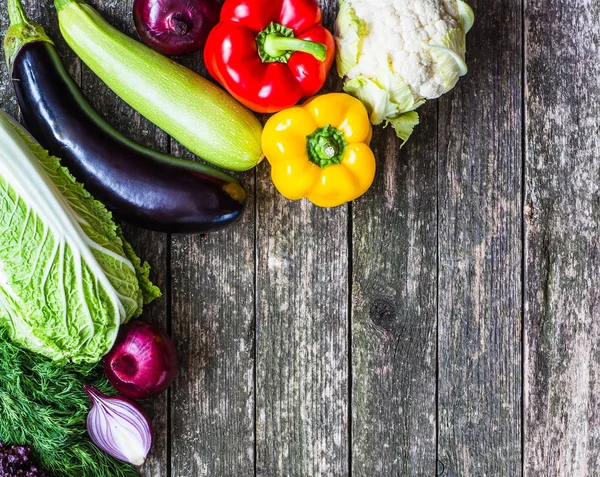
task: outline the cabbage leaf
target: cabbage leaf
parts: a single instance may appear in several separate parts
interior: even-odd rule
[[[160,291],[148,280],[149,266],[141,263],[104,206],[90,195],[60,163],[59,159],[51,156],[19,126],[0,111],[0,319],[18,344],[56,360],[71,360],[75,362],[97,362],[112,347],[120,325],[141,313],[143,305],[160,296]]]

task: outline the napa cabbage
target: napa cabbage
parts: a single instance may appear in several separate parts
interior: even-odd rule
[[[74,362],[97,362],[111,348],[121,324],[140,315],[144,304],[159,296],[161,292],[148,280],[149,266],[141,263],[104,206],[93,198],[60,164],[59,159],[51,156],[18,125],[0,111],[0,322],[16,343],[56,360],[70,360]]]

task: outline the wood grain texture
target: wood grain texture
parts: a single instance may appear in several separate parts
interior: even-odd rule
[[[173,236],[172,257],[173,335],[177,341],[181,359],[179,375],[173,387],[173,436],[172,475],[184,477],[197,476],[254,476],[254,284],[253,215],[251,209],[243,222],[223,232],[212,234],[205,239],[198,235]]]
[[[332,210],[319,209],[307,202],[292,203],[279,196],[273,188],[266,165],[260,168],[258,186],[257,243],[257,475],[264,477],[305,476],[342,476],[348,473],[348,318],[347,211],[345,207]]]
[[[174,384],[172,406],[173,412],[172,477],[254,476],[254,346],[255,342],[254,299],[255,290],[254,241],[255,230],[254,201],[254,171],[237,175],[248,194],[247,210],[241,221],[224,231],[210,234],[205,238],[199,235],[174,235],[172,239],[172,300],[173,334],[179,345],[181,357],[180,373]],[[201,52],[177,60],[208,78],[203,65]],[[192,155],[172,140],[172,153],[191,159]]]
[[[439,425],[438,452],[445,476],[514,477],[521,474],[521,430],[522,212],[522,58],[521,43],[522,29],[521,2],[517,0],[483,1],[470,2],[475,11],[476,23],[467,38],[467,62],[470,68],[469,75],[461,80],[454,91],[440,100],[439,135],[439,299],[438,344],[439,362],[438,403]]]
[[[84,64],[81,70],[81,81],[84,94],[108,121],[122,133],[143,145],[165,153],[168,146],[168,138],[162,131],[147,121],[112,93]],[[167,234],[152,232],[123,224],[125,237],[129,240],[140,257],[152,265],[151,279],[162,289],[163,296],[147,308],[142,315],[142,319],[155,324],[162,329],[169,330],[168,306],[169,300],[168,279],[169,270],[168,259],[168,245]],[[141,471],[142,477],[168,477],[169,435],[169,424],[168,393],[164,393],[145,404],[152,418],[153,444],[149,458]],[[98,2],[90,2],[112,25],[135,38],[136,34],[131,16],[132,0],[118,3]]]
[[[379,168],[373,188],[353,205],[352,363],[352,476],[430,476],[436,474],[436,326],[437,306],[436,302],[437,168],[436,144],[437,124],[437,103],[431,102],[419,110],[421,123],[407,146],[401,150],[393,129],[376,129],[372,146],[378,161]]]
[[[257,309],[257,383],[257,477],[347,476],[349,471],[348,382],[349,361],[348,356],[349,322],[348,307],[349,279],[348,206],[328,210],[317,208],[307,201],[293,202],[283,198],[272,186],[269,167],[266,161],[257,169]],[[337,1],[330,0],[319,2],[323,8],[325,24],[331,28],[337,12]],[[340,85],[332,73],[327,88]]]
[[[525,438],[525,476],[549,476],[600,476],[600,322],[599,266],[600,218],[600,64],[600,3],[594,0],[564,1],[526,0],[527,136],[526,227],[527,247],[525,374],[526,405]]]

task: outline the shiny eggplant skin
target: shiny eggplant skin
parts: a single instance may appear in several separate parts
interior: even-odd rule
[[[153,151],[135,143],[111,127],[87,101],[64,67],[54,46],[46,41],[34,41],[24,45],[15,58],[12,71],[12,79],[21,111],[29,132],[52,154],[60,158],[76,179],[84,184],[87,190],[119,218],[141,227],[164,232],[179,233],[205,233],[221,229],[237,221],[245,211],[246,193],[235,179],[213,168]]]

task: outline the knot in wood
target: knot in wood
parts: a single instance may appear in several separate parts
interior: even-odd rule
[[[395,304],[389,298],[376,298],[373,302],[370,308],[370,317],[373,323],[378,327],[390,332],[394,332],[396,327],[396,322],[397,316]]]

